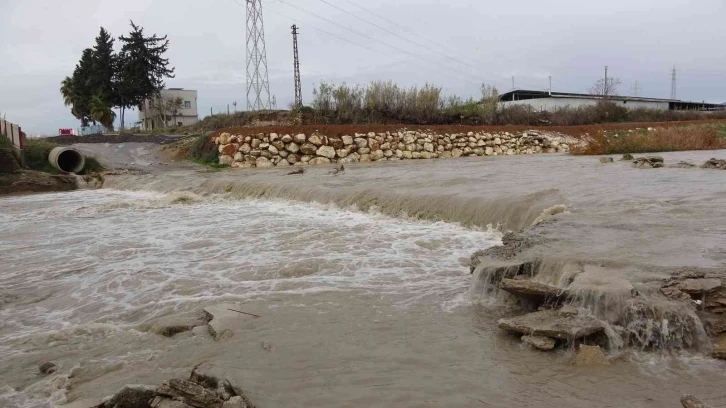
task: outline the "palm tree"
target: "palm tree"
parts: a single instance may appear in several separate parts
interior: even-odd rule
[[[60,93],[62,94],[64,101],[64,106],[69,106],[73,105],[72,79],[67,76],[61,83]]]
[[[115,113],[101,95],[96,95],[91,98],[90,107],[91,119],[102,124],[106,129],[113,129],[113,124],[117,115]]]

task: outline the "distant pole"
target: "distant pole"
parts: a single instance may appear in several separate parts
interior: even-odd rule
[[[213,116],[213,109],[214,108],[210,107],[210,116]]]
[[[676,69],[675,64],[672,71],[672,75],[671,94],[671,99],[675,100],[676,98]]]
[[[608,66],[605,66],[604,86],[603,89],[603,96],[607,96],[608,94]]]
[[[551,97],[552,93],[552,77],[550,74],[549,79],[549,94]]]
[[[233,103],[234,111],[235,114],[237,111],[236,109],[237,103],[235,100]]]
[[[298,36],[298,29],[297,25],[293,25],[292,28],[293,39],[294,57],[294,75],[295,97],[295,107],[301,107],[302,105],[301,83],[300,70],[297,34]]]
[[[515,78],[516,77],[512,76],[512,90],[515,90]]]
[[[228,103],[227,105],[227,115],[229,115],[230,114],[229,105]]]

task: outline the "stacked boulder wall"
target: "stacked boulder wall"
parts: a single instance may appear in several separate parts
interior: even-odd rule
[[[537,131],[489,133],[485,132],[439,133],[432,131],[413,131],[402,129],[398,131],[379,133],[372,132],[338,136],[317,133],[290,135],[280,135],[276,133],[234,134],[223,132],[213,139],[219,150],[219,163],[238,168],[283,166],[313,164],[342,163],[393,160],[445,158],[468,156],[492,156],[545,153],[568,152],[571,144],[576,142],[573,138],[554,132]]]

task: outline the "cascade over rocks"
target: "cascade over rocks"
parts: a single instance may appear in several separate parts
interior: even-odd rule
[[[431,131],[411,131],[403,129],[399,131],[380,133],[359,133],[355,135],[327,136],[315,132],[311,134],[281,135],[276,133],[248,135],[235,135],[225,132],[214,138],[220,153],[219,162],[237,168],[272,166],[278,165],[284,157],[283,151],[311,156],[309,160],[301,160],[305,164],[344,163],[374,161],[416,159],[451,158],[473,156],[492,156],[505,155],[568,152],[570,144],[575,142],[573,138],[554,132],[529,131],[512,133],[506,132],[502,133],[470,132],[465,133],[441,134]],[[271,164],[265,162],[260,166],[254,158],[260,156],[269,159]],[[246,163],[237,165],[233,163]]]

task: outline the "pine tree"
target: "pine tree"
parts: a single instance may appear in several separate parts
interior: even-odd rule
[[[87,126],[89,122],[93,121],[90,111],[90,102],[93,95],[93,90],[91,87],[91,80],[93,69],[93,50],[88,48],[83,51],[82,57],[77,65],[71,78],[72,99],[73,103],[72,114],[81,121],[82,126]]]
[[[170,68],[168,59],[163,56],[168,49],[169,43],[167,36],[159,37],[155,34],[149,38],[144,36],[143,28],[137,26],[131,21],[132,29],[128,36],[118,37],[123,44],[119,57],[117,77],[117,104],[122,110],[122,123],[125,108],[136,106],[140,107],[145,100],[157,96],[164,86],[164,78],[174,78],[174,67]]]
[[[94,95],[98,95],[102,99],[110,102],[115,99],[113,82],[114,78],[116,57],[113,50],[114,39],[111,36],[102,26],[99,34],[96,38],[96,44],[93,49],[93,66],[90,81],[90,85]]]

